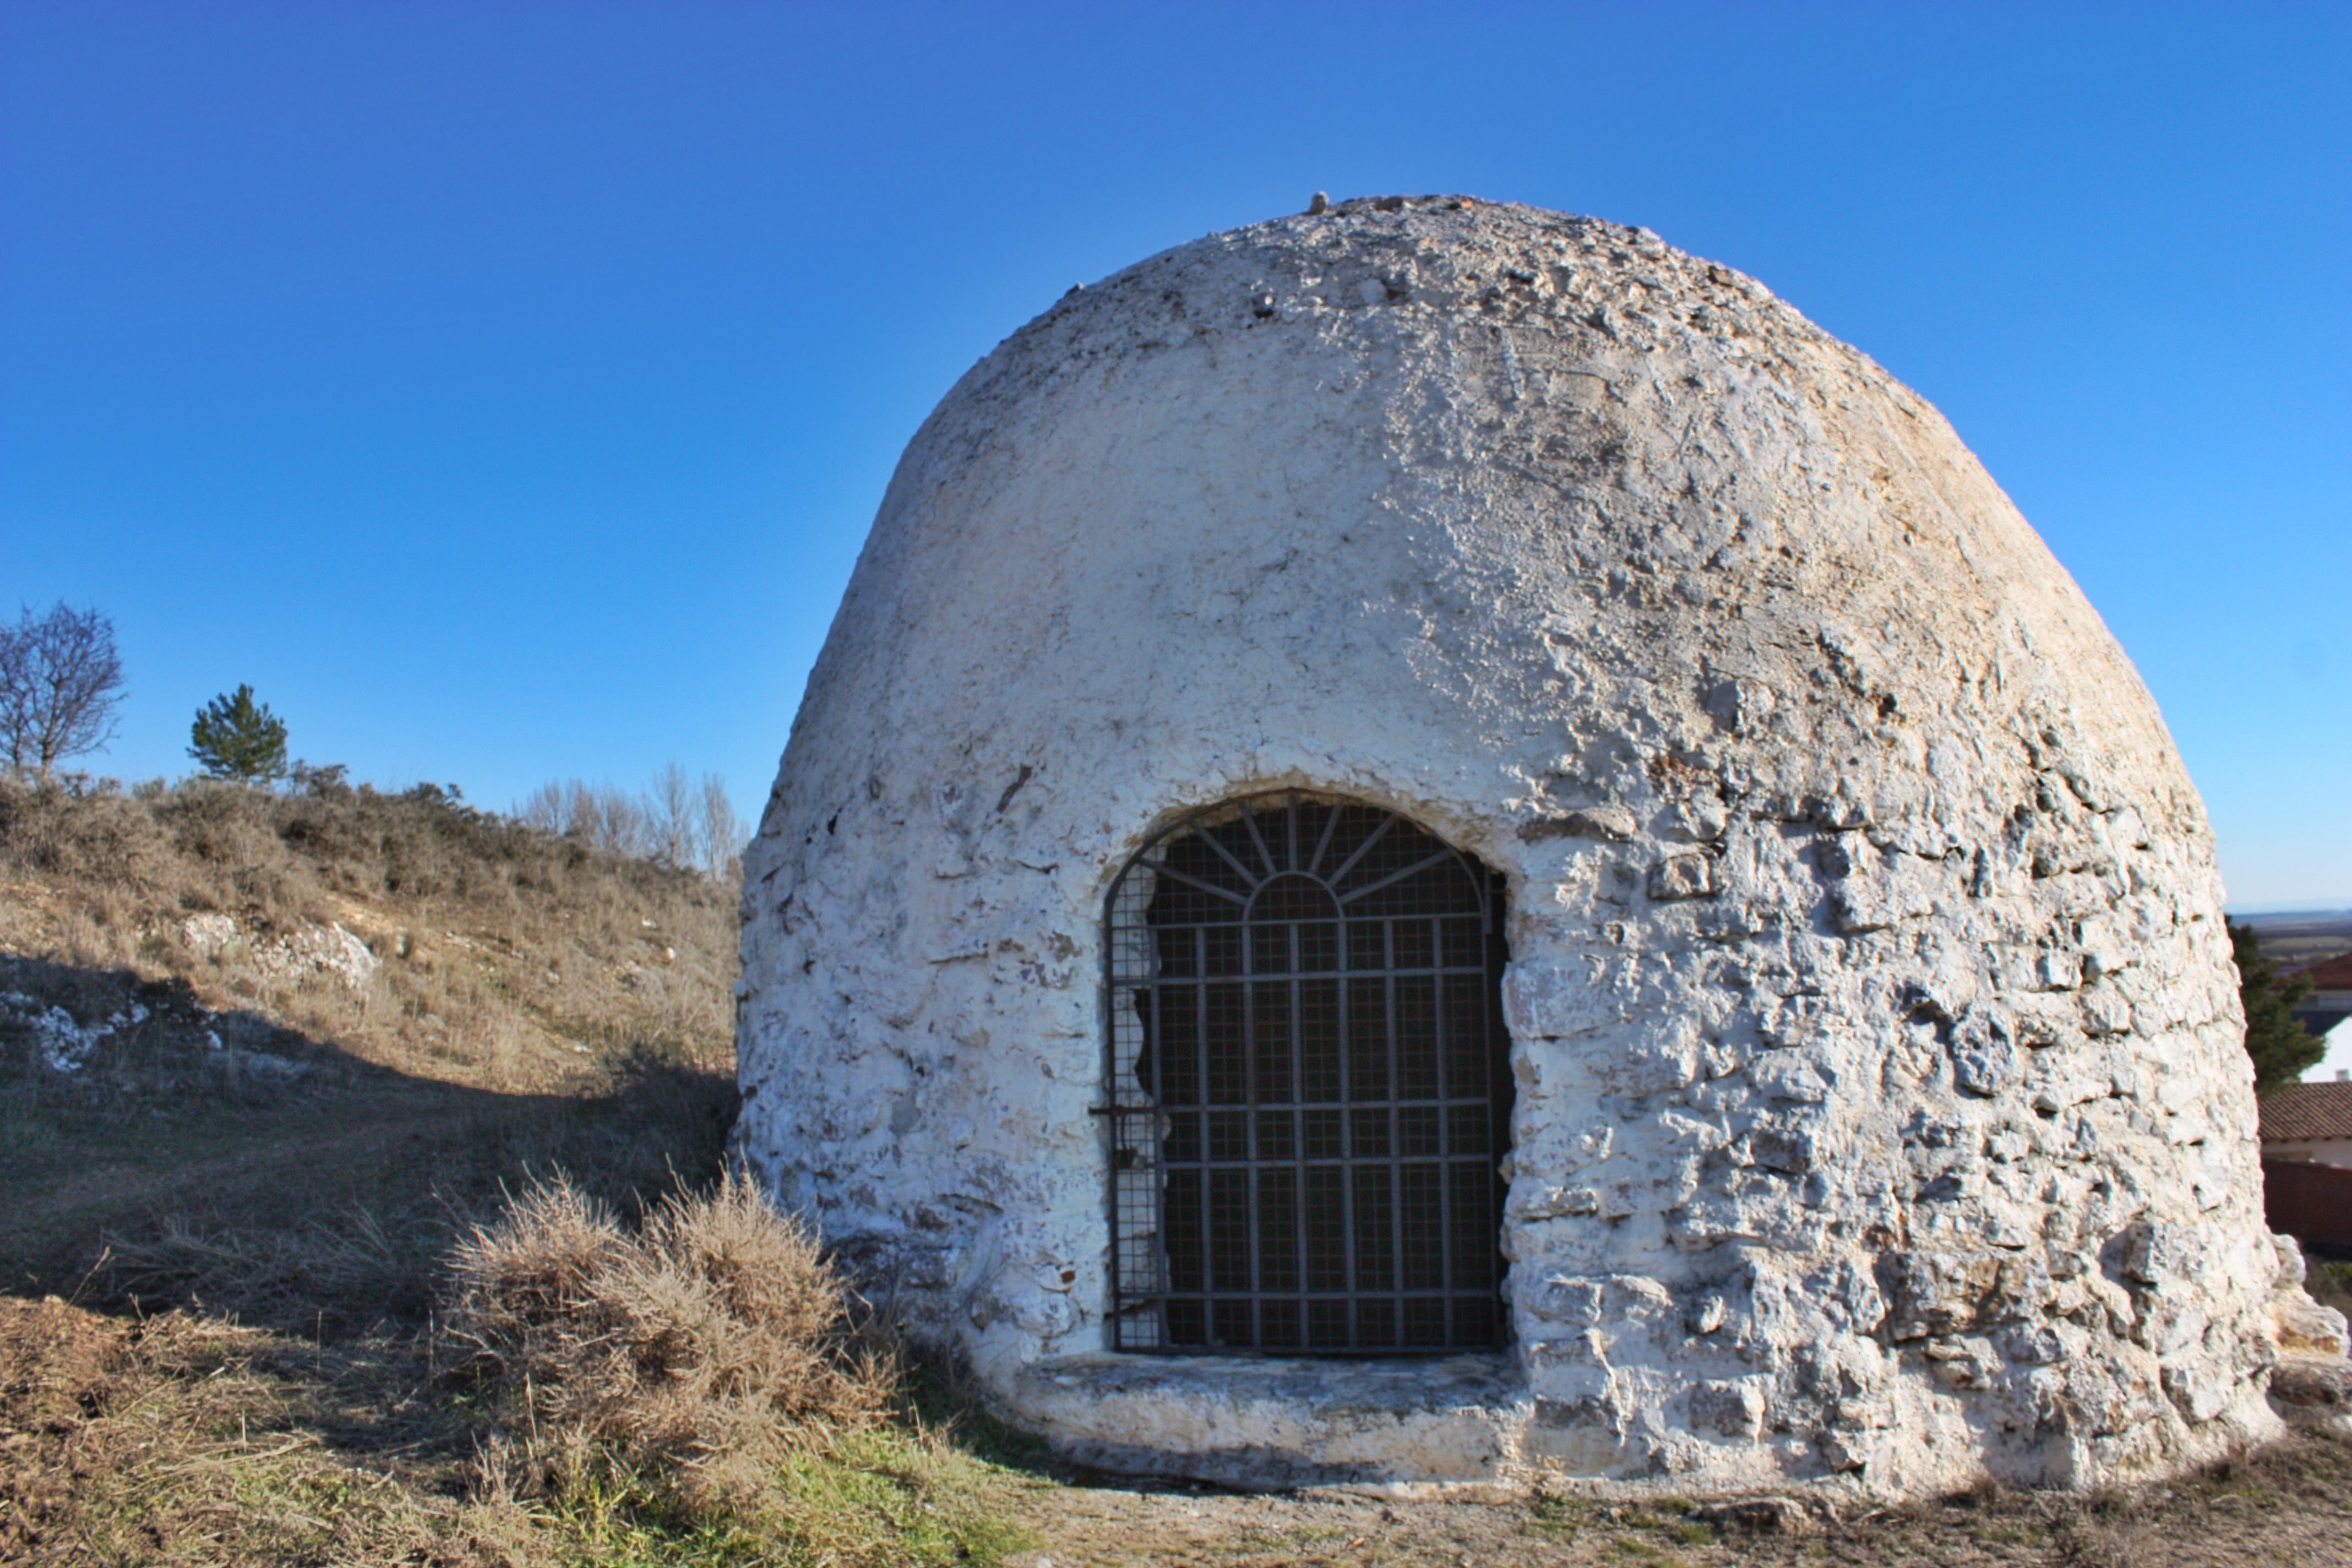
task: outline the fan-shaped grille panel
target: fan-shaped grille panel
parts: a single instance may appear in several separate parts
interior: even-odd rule
[[[1297,1354],[1433,1352],[1494,1344],[1501,1337],[1498,1161],[1507,1142],[1510,1094],[1499,1008],[1500,886],[1489,871],[1399,816],[1364,805],[1287,794],[1227,804],[1164,835],[1123,872],[1109,905],[1115,1347],[1125,1350]]]

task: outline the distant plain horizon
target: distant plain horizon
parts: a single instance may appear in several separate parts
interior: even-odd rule
[[[2314,903],[2294,902],[2274,905],[2248,905],[2230,904],[2225,912],[2232,918],[2312,916],[2344,916],[2352,919],[2352,897],[2337,900]]]

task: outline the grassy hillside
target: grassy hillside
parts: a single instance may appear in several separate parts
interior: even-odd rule
[[[561,1162],[592,1172],[615,1199],[712,1163],[732,1109],[733,894],[698,875],[604,854],[466,808],[430,787],[394,796],[338,786],[294,795],[198,782],[131,797],[0,785],[0,1163],[16,1221],[0,1236],[0,1269],[17,1290],[202,1291],[246,1304],[270,1269],[256,1261],[325,1201],[360,1205],[383,1247],[398,1252],[536,1164]],[[58,1071],[58,1049],[88,1060]]]
[[[758,1497],[708,1498],[632,1478],[679,1474],[673,1455],[633,1468],[612,1436],[656,1405],[678,1418],[676,1367],[593,1363],[604,1394],[545,1349],[580,1328],[562,1310],[530,1335],[519,1394],[483,1359],[481,1268],[466,1275],[467,1238],[504,1235],[509,1257],[548,1237],[513,1232],[512,1199],[556,1189],[608,1221],[616,1251],[664,1202],[713,1191],[733,1110],[734,889],[470,809],[431,786],[394,795],[324,782],[291,795],[203,782],[124,795],[0,784],[0,1563],[712,1563],[751,1560],[945,1561],[972,1555],[996,1527],[963,1502],[973,1463],[915,1433],[893,1363],[866,1362],[838,1405],[899,1415],[843,1434],[862,1447],[818,1466],[806,1489],[837,1496],[797,1525],[761,1525]],[[676,1348],[726,1317],[695,1272],[638,1268],[583,1293],[603,1312],[587,1338],[604,1345],[634,1287],[666,1280],[648,1336]],[[754,1322],[728,1331],[824,1362],[831,1341],[801,1312],[782,1339]],[[806,1249],[752,1237],[767,1253],[816,1268]],[[590,1404],[605,1425],[565,1449]]]

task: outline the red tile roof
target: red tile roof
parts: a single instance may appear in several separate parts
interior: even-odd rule
[[[2299,973],[2311,980],[2316,989],[2324,991],[2352,990],[2352,952],[2317,962],[2302,969]]]
[[[2285,1086],[2263,1095],[2260,1101],[2260,1138],[2266,1142],[2291,1140],[2352,1138],[2352,1081],[2326,1081]]]

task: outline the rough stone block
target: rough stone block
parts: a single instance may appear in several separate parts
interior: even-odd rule
[[[1664,901],[1700,897],[1716,890],[1712,858],[1705,854],[1683,854],[1666,857],[1652,868],[1648,881],[1648,893],[1653,900]]]
[[[1759,1379],[1729,1380],[1706,1380],[1693,1385],[1689,1398],[1690,1422],[1695,1428],[1705,1428],[1727,1437],[1752,1441],[1761,1430],[1767,1403]]]

